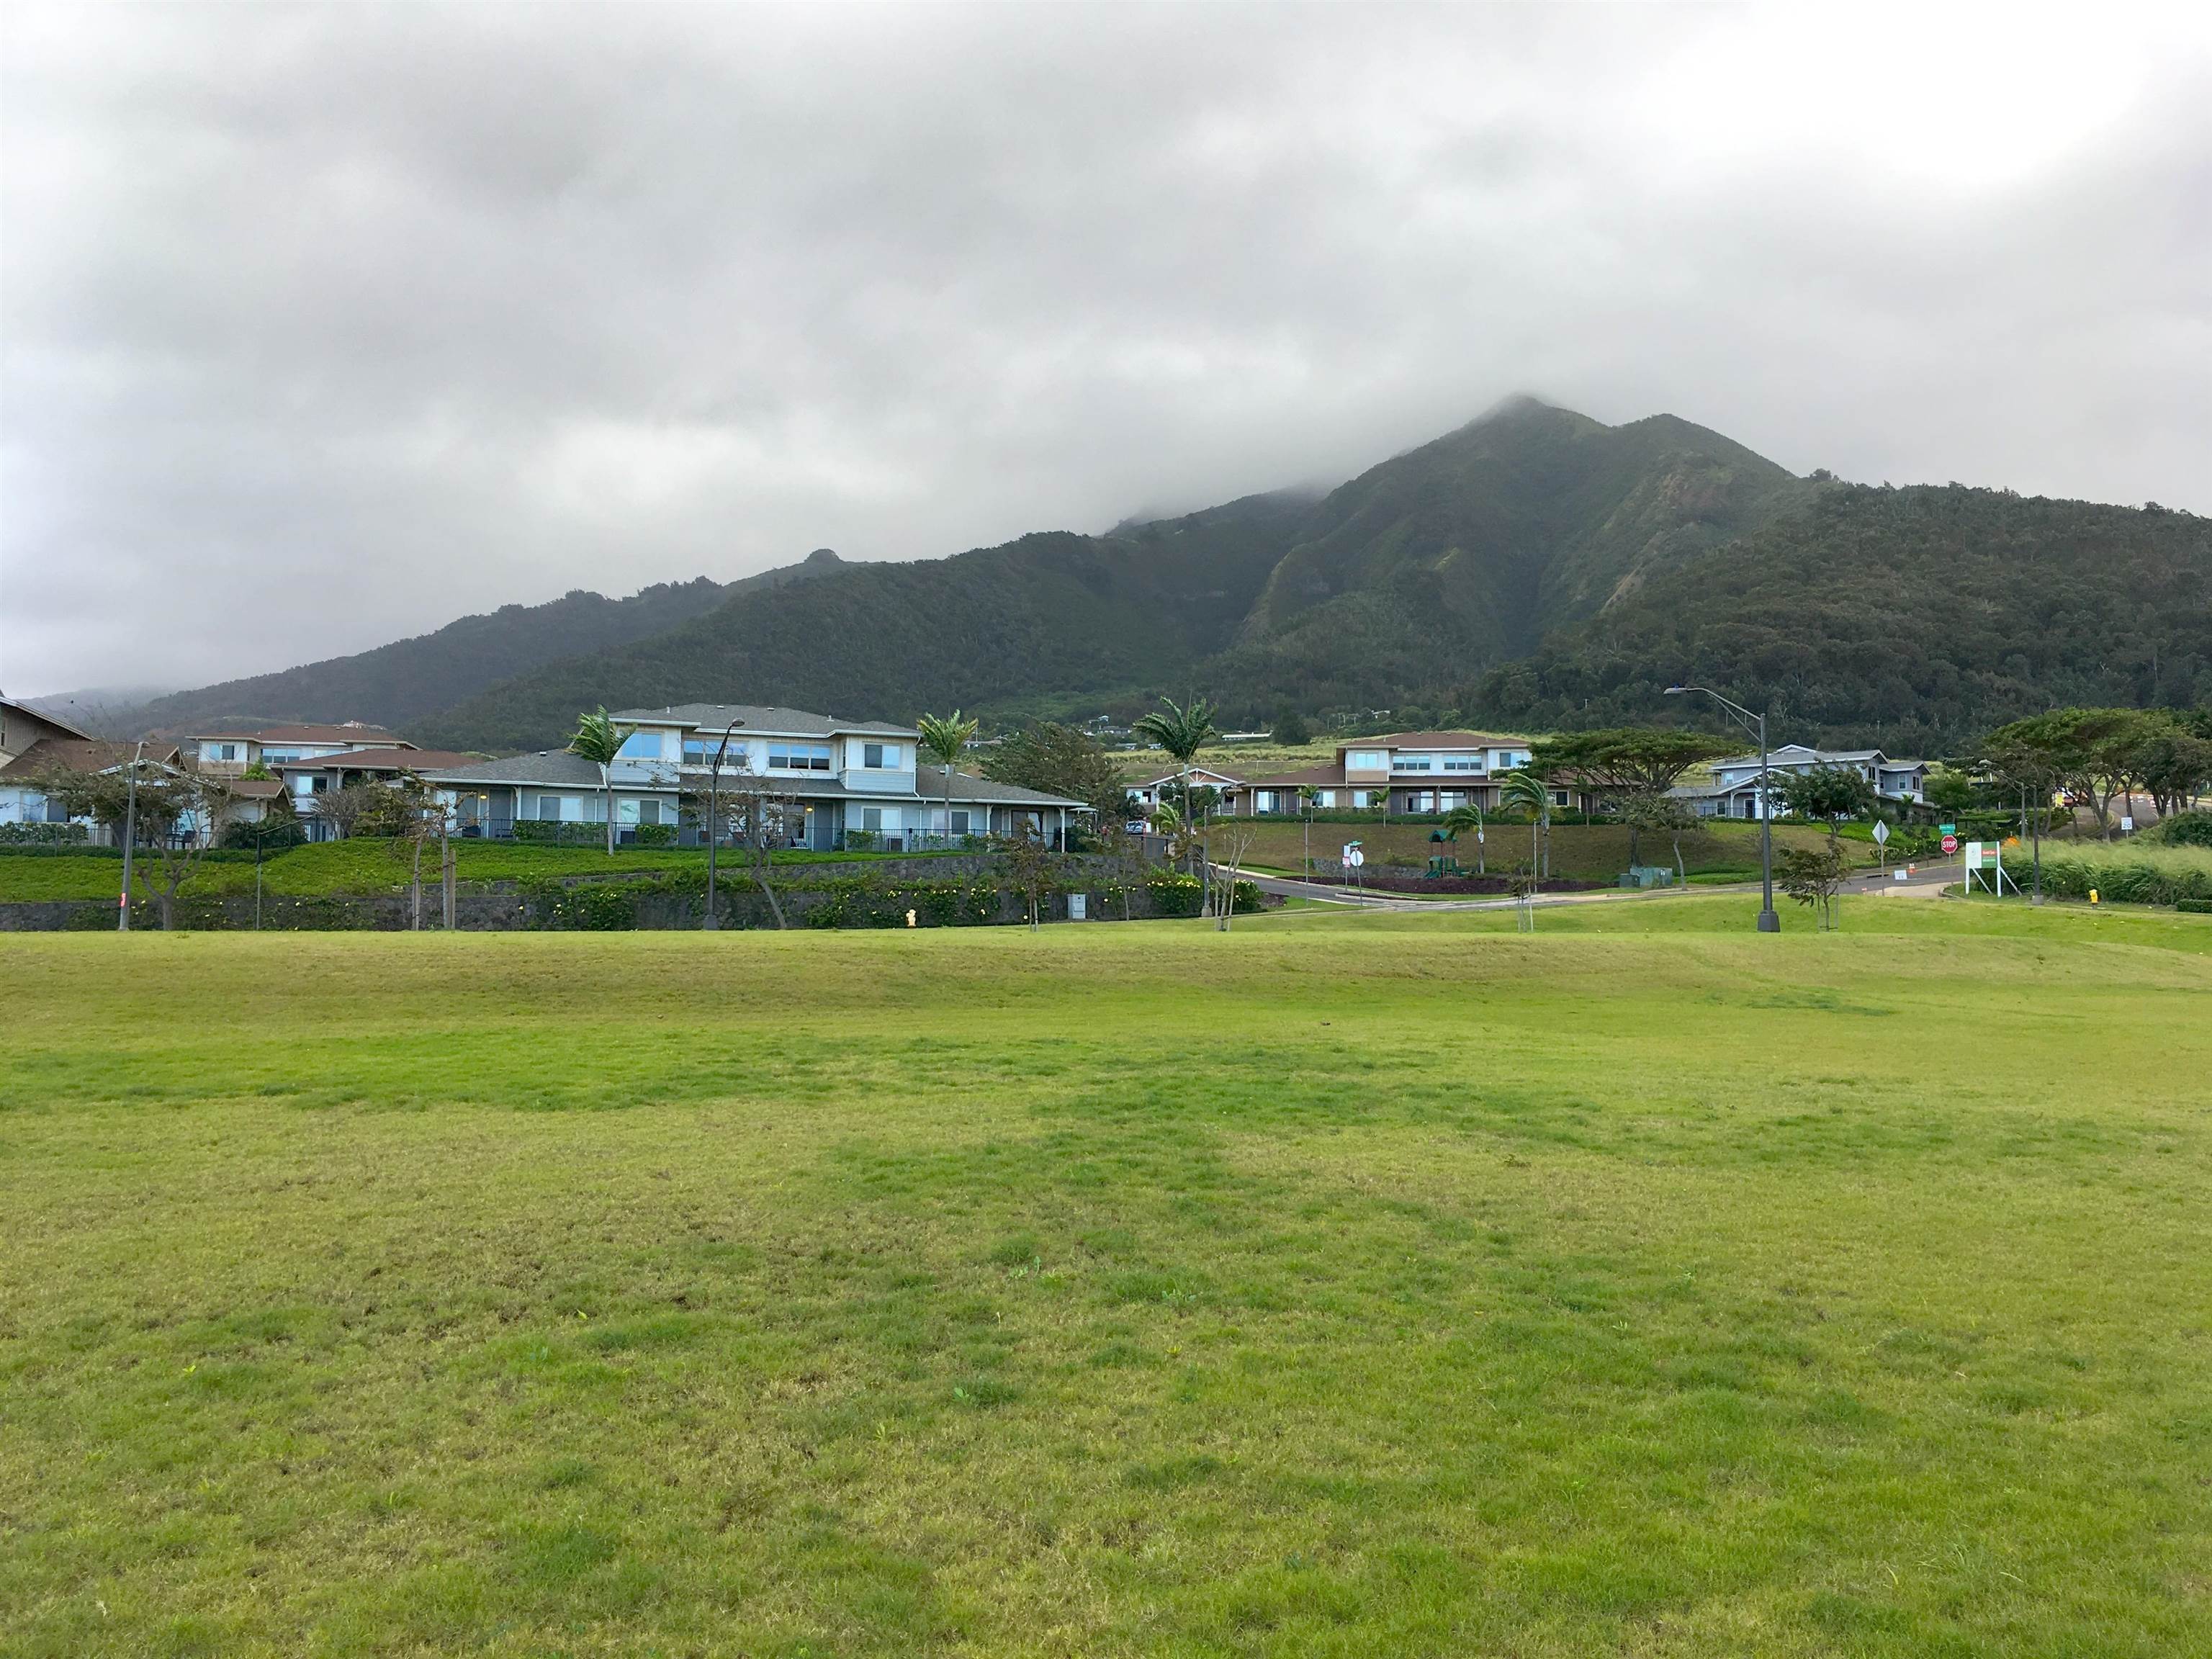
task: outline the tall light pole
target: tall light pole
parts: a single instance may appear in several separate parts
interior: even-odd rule
[[[144,744],[142,738],[137,743],[126,785],[126,819],[125,828],[122,887],[118,907],[118,932],[130,932],[129,902],[132,874],[132,851],[135,840],[135,805],[136,784]]]
[[[1779,933],[1779,920],[1772,904],[1771,812],[1771,789],[1765,714],[1750,711],[1710,688],[1699,686],[1674,686],[1666,689],[1666,696],[1700,693],[1710,696],[1749,731],[1755,732],[1759,750],[1759,763],[1758,798],[1760,816],[1763,903],[1757,922],[1758,932]]]
[[[733,719],[726,727],[710,766],[709,807],[706,827],[708,856],[706,913],[702,926],[705,931],[718,931],[719,922],[716,903],[717,845],[719,836],[719,779],[732,733],[744,722]]]

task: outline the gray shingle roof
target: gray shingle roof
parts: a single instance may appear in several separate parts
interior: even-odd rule
[[[779,736],[824,737],[842,733],[878,735],[915,738],[919,735],[913,728],[880,722],[854,721],[790,708],[764,706],[690,703],[657,708],[635,708],[614,712],[611,717],[619,722],[677,722],[719,732],[735,719],[742,731]]]
[[[575,786],[599,788],[600,778],[597,765],[567,751],[547,751],[536,754],[521,755],[456,767],[425,767],[421,773],[427,781],[434,782]]]
[[[955,802],[983,802],[1002,805],[1058,807],[1088,810],[1086,803],[957,771],[951,780],[951,799]],[[922,801],[944,800],[945,793],[943,769],[924,763],[916,768],[916,790]]]

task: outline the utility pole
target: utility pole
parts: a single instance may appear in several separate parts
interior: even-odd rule
[[[708,841],[708,872],[706,912],[702,923],[703,931],[719,930],[717,903],[717,848],[720,827],[719,809],[719,781],[732,733],[744,721],[733,719],[725,729],[710,766],[709,805],[705,826]]]
[[[441,824],[441,877],[444,928],[449,932],[456,927],[457,894],[457,865],[448,822]]]
[[[126,818],[125,827],[122,886],[118,906],[118,932],[130,932],[130,895],[132,878],[133,845],[135,841],[135,804],[136,785],[140,761],[143,757],[143,742],[142,738],[137,744],[126,787]]]
[[[1759,750],[1758,801],[1761,825],[1762,906],[1757,922],[1757,931],[1767,933],[1779,932],[1779,918],[1773,907],[1771,782],[1765,713],[1753,713],[1706,686],[1675,686],[1666,688],[1665,696],[1701,693],[1714,697],[1747,731],[1755,731]]]

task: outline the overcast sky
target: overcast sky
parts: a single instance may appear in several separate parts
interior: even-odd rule
[[[500,604],[768,568],[827,544],[854,558],[913,558],[1352,474],[1523,390],[1614,422],[1665,410],[1715,428],[1790,466],[1873,481],[1960,481],[2212,512],[2212,34],[2190,9],[1847,10],[1233,9],[91,8],[9,5],[0,28],[0,686],[18,696],[93,685],[193,684],[366,647]]]

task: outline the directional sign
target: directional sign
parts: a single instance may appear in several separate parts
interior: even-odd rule
[[[1960,842],[1954,833],[1946,833],[1942,838],[1942,849],[1947,855],[1958,852]]]
[[[1954,836],[1956,830],[1956,823],[1948,823],[1939,824],[1940,832],[1946,836]]]
[[[1877,845],[1885,845],[1890,837],[1890,830],[1886,821],[1876,820],[1872,830],[1872,837]]]

